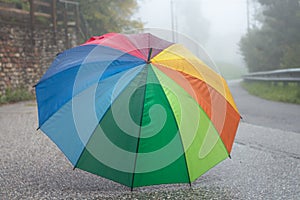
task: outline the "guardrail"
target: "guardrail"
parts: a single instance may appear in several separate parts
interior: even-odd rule
[[[300,83],[300,68],[290,68],[292,69],[288,69],[269,71],[260,72],[250,73],[248,74],[243,76],[243,79],[246,81],[259,81],[278,82],[295,82]]]

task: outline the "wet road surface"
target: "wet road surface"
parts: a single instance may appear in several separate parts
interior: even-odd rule
[[[271,111],[268,115],[265,111],[260,115],[256,115],[253,108],[260,110],[264,108],[278,111],[278,108],[267,108],[261,105],[252,105],[253,99],[245,103],[240,101],[248,101],[247,93],[237,86],[231,85],[238,106],[244,118],[239,127],[231,155],[232,159],[225,160],[194,182],[190,189],[189,184],[154,186],[135,189],[132,193],[128,188],[113,182],[77,169],[73,171],[71,165],[54,144],[41,132],[35,130],[37,126],[37,115],[35,102],[25,102],[0,107],[0,146],[1,150],[0,159],[0,199],[65,199],[69,198],[76,199],[300,199],[300,137],[298,126],[283,117],[284,113],[281,113],[281,117],[272,117],[273,113],[278,113]],[[254,118],[263,118],[265,124],[261,123]],[[298,114],[287,112],[288,118]],[[291,124],[286,125],[278,124],[287,121]],[[300,107],[292,105],[291,111]],[[250,104],[251,108],[245,107]],[[277,121],[271,120],[275,118]]]
[[[230,87],[238,108],[243,118],[243,122],[257,125],[267,127],[285,130],[293,131],[300,134],[300,105],[287,103],[269,101],[269,100],[262,99],[258,97],[251,95],[240,86],[240,81],[233,81],[228,83]]]

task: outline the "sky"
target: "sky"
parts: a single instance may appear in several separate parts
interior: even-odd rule
[[[244,66],[244,63],[239,52],[238,43],[241,37],[246,33],[247,27],[247,0],[173,0],[174,4],[174,18],[176,30],[180,33],[184,34],[200,43],[204,48],[210,57],[216,62],[223,62],[238,66]],[[145,24],[144,28],[158,28],[171,30],[171,13],[170,4],[171,0],[138,0],[139,6],[139,10],[135,17],[140,18]]]

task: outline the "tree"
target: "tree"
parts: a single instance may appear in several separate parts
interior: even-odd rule
[[[209,31],[210,25],[208,19],[205,18],[201,10],[202,5],[203,1],[201,0],[189,0],[187,1],[176,1],[177,6],[179,9],[180,15],[181,13],[179,20],[181,20],[180,23],[183,26],[178,28],[180,28],[182,32],[187,33],[195,40],[202,44],[203,44],[208,41],[209,37]]]
[[[263,16],[257,20],[261,22],[261,26],[252,28],[240,41],[240,48],[245,61],[250,71],[260,71],[284,68],[299,67],[300,65],[300,4],[299,0],[258,0],[263,11]]]
[[[143,25],[140,21],[136,20],[131,20],[132,16],[137,9],[138,8],[136,0],[100,0],[102,1],[96,0],[77,0],[80,2],[80,6],[81,12],[88,25],[89,31],[92,35],[101,35],[108,32],[120,32],[143,27]]]

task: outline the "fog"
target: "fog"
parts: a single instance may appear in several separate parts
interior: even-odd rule
[[[244,63],[240,54],[239,53],[238,43],[240,39],[247,31],[247,0],[173,0],[174,24],[176,31],[189,37],[197,41],[205,50],[212,59],[217,65],[221,72],[228,76],[228,78],[237,78],[238,75],[245,72]],[[140,18],[145,24],[144,28],[158,28],[172,30],[171,9],[171,0],[138,0],[139,6],[139,10],[135,17]],[[181,41],[177,39],[177,42],[181,43]]]

